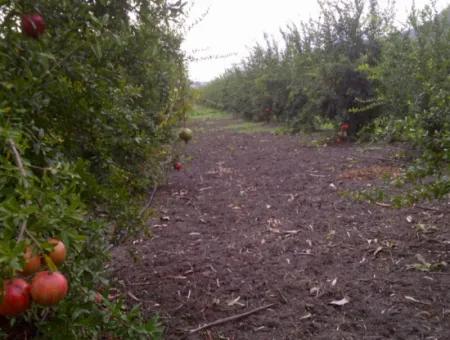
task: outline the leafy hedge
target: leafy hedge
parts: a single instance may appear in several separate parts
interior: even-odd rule
[[[96,291],[103,287],[103,296],[108,297],[108,276],[104,269],[110,243],[118,241],[141,227],[144,217],[139,210],[147,190],[160,180],[163,170],[161,165],[170,155],[167,146],[172,140],[172,128],[183,114],[187,82],[178,21],[183,15],[183,4],[156,0],[80,1],[63,0],[17,1],[1,1],[0,11],[0,281],[16,276],[24,264],[23,253],[26,246],[31,245],[36,253],[51,250],[46,242],[51,236],[63,240],[69,250],[68,260],[59,268],[69,279],[70,295],[55,308],[34,307],[17,321],[20,327],[42,338],[97,338],[111,334],[125,338],[156,337],[158,332],[154,322],[146,324],[137,310],[125,313],[121,302],[105,299],[101,305],[94,302]],[[22,32],[21,17],[28,13],[39,13],[46,21],[46,31],[38,38],[31,38]]]

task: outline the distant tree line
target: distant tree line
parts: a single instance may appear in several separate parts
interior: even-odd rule
[[[261,121],[277,121],[287,123],[294,131],[318,129],[325,120],[337,125],[346,121],[349,125],[349,134],[354,137],[383,138],[389,141],[407,141],[420,149],[422,155],[420,164],[415,165],[413,178],[440,178],[438,186],[430,188],[429,181],[411,194],[409,201],[422,197],[440,197],[450,191],[448,175],[450,150],[450,7],[439,13],[432,3],[421,10],[412,8],[407,22],[401,27],[394,26],[394,7],[381,8],[377,0],[318,0],[322,12],[318,19],[281,29],[282,44],[266,35],[265,41],[254,46],[248,57],[203,88],[200,98],[203,104],[240,114],[246,118]]]

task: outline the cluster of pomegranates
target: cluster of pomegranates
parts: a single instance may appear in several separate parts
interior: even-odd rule
[[[41,269],[43,256],[48,257],[54,265],[59,265],[63,263],[66,257],[67,251],[63,242],[56,239],[51,239],[47,242],[53,246],[53,250],[49,253],[45,255],[39,254],[34,254],[32,249],[29,245],[24,252],[25,265],[19,273],[21,276],[28,277],[34,274],[30,283],[23,278],[17,277],[3,281],[3,288],[0,292],[0,316],[16,316],[24,312],[30,308],[32,302],[45,306],[55,305],[60,301],[65,298],[68,292],[68,282],[64,275],[57,271],[38,271]],[[22,34],[32,38],[37,39],[44,33],[46,26],[45,21],[42,15],[38,13],[22,14],[21,21]]]
[[[33,254],[31,247],[27,247],[24,254],[25,264],[20,274],[26,276],[34,275],[30,284],[25,279],[17,277],[9,280],[5,280],[3,286],[3,290],[0,294],[0,316],[16,316],[26,311],[30,306],[32,301],[40,305],[47,306],[55,305],[67,295],[68,291],[68,282],[64,275],[57,271],[40,271],[42,264],[42,255],[37,254]],[[52,251],[46,255],[55,265],[59,265],[63,263],[66,257],[67,253],[66,247],[62,241],[55,239],[51,239],[47,242],[54,246]]]

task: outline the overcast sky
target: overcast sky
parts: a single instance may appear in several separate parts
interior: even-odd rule
[[[289,23],[297,23],[318,17],[319,9],[316,0],[188,0],[187,6],[191,8],[187,24],[192,23],[202,16],[209,9],[208,13],[201,22],[197,24],[187,33],[183,48],[188,54],[197,57],[213,55],[222,55],[235,54],[230,57],[192,62],[189,65],[190,78],[195,81],[209,81],[223,73],[225,69],[238,62],[248,54],[248,50],[258,41],[262,41],[264,32],[276,35],[280,28]],[[403,22],[414,0],[397,0],[396,19]],[[437,8],[441,9],[450,4],[450,0],[437,0]],[[416,7],[421,8],[430,0],[415,0]]]

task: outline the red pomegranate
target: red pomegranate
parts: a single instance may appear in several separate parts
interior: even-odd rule
[[[0,315],[5,316],[15,316],[20,314],[27,310],[30,306],[30,285],[23,279],[16,278],[4,282],[4,288],[1,297],[0,311]]]
[[[25,264],[24,268],[21,272],[22,274],[27,275],[37,272],[40,268],[41,264],[41,257],[38,255],[33,255],[31,247],[27,247],[24,254]]]
[[[60,301],[65,298],[68,292],[68,284],[67,280],[64,275],[59,272],[42,271],[36,274],[32,281],[31,286],[31,295],[34,302],[41,305],[48,306],[57,304]]]
[[[22,32],[26,35],[36,39],[45,32],[45,23],[44,19],[40,14],[36,13],[31,13],[33,14],[26,14],[22,16]]]
[[[341,122],[340,129],[342,131],[347,131],[350,127],[349,123],[345,122],[343,122],[342,124]]]
[[[51,239],[47,242],[49,243],[53,245],[54,245],[53,251],[49,253],[49,255],[53,262],[57,265],[59,265],[63,263],[67,255],[67,250],[64,243],[61,241],[57,239]]]
[[[178,162],[174,163],[174,168],[175,170],[180,171],[182,168],[182,164],[181,162]]]

